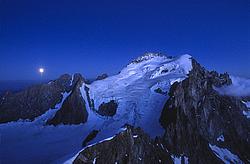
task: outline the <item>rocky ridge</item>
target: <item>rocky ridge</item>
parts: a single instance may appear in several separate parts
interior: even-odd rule
[[[105,73],[103,74],[102,74],[98,76],[97,76],[96,80],[102,80],[107,78],[109,76]]]
[[[133,164],[146,163],[150,164],[155,163],[173,163],[171,157],[168,152],[161,143],[159,139],[152,140],[147,134],[145,134],[141,128],[135,128],[127,124],[123,129],[123,131],[112,137],[91,146],[88,146],[82,150],[76,158],[73,163],[75,164],[90,163],[103,163],[101,164],[110,163],[120,163]]]
[[[83,77],[79,74],[75,74],[74,77],[73,84],[74,84],[70,94],[63,103],[61,108],[58,110],[53,118],[47,121],[47,124],[52,125],[57,125],[62,123],[65,124],[75,124],[84,123],[86,122],[88,117],[88,113],[86,109],[86,103],[84,99],[82,97],[80,89],[81,88],[84,81]]]
[[[62,93],[69,92],[72,88],[71,82],[72,78],[70,75],[66,74],[61,76],[56,80],[48,82],[50,83],[32,86],[22,91],[16,93],[12,93],[8,92],[1,97],[0,104],[0,123],[3,123],[12,121],[16,121],[20,119],[26,119],[33,120],[37,117],[44,113],[48,110],[54,108],[56,104],[57,104],[63,99]]]
[[[219,74],[215,72],[210,72],[201,67],[194,59],[193,61],[193,69],[189,74],[188,78],[179,83],[176,82],[171,88],[169,94],[170,97],[167,101],[161,115],[160,121],[165,130],[165,134],[163,138],[170,152],[174,154],[184,154],[189,157],[189,163],[196,163],[222,163],[218,158],[218,152],[216,153],[211,149],[213,145],[226,149],[239,157],[239,159],[232,161],[232,159],[223,159],[224,161],[235,163],[239,163],[243,161],[247,163],[250,158],[250,121],[241,113],[247,108],[238,98],[220,95],[212,88],[232,84],[228,74]]]

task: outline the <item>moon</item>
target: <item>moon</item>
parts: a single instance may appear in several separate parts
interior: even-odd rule
[[[39,68],[39,71],[41,74],[44,73],[44,68]]]

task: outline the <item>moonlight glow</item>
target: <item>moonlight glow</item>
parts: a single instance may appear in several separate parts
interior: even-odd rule
[[[39,68],[39,73],[43,74],[44,72],[44,68]]]

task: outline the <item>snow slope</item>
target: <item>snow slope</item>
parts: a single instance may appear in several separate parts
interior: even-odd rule
[[[44,124],[47,119],[51,118],[60,107],[63,101],[57,105],[57,109],[50,110],[46,113],[36,119],[32,122],[25,121],[13,122],[0,125],[1,144],[0,149],[0,163],[61,163],[74,156],[80,150],[83,139],[94,129],[101,130],[97,137],[88,144],[96,143],[106,138],[108,138],[119,132],[120,128],[126,123],[141,127],[153,137],[164,132],[159,123],[159,119],[161,111],[168,97],[166,93],[174,82],[183,80],[187,76],[188,72],[192,69],[191,56],[185,55],[175,58],[170,58],[156,54],[149,53],[135,60],[124,68],[119,74],[109,77],[103,80],[96,81],[89,85],[85,84],[81,88],[81,93],[86,103],[87,110],[89,114],[88,120],[85,124],[66,126],[67,125],[51,126],[45,126]],[[118,104],[117,114],[113,117],[103,117],[95,113],[101,103],[110,101],[115,100]],[[89,88],[89,96],[94,102],[94,108],[87,102],[87,94],[84,88],[85,86]],[[154,91],[158,89],[162,91],[161,93]],[[66,98],[67,94],[64,94],[64,99]]]

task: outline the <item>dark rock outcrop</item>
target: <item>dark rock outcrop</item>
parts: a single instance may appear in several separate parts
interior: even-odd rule
[[[162,54],[160,53],[156,53],[149,52],[145,53],[145,54],[141,56],[136,59],[132,60],[132,62],[128,64],[135,64],[145,61],[151,59],[155,57],[166,57]]]
[[[162,89],[160,88],[158,88],[154,90],[155,92],[163,95],[167,95],[167,92],[162,91]]]
[[[107,78],[108,76],[108,75],[104,73],[104,74],[97,76],[96,80],[102,80]]]
[[[130,126],[126,126],[126,130],[122,131],[111,139],[104,140],[92,146],[85,148],[76,158],[73,163],[75,164],[92,163],[96,163],[107,164],[114,163],[135,164],[144,163],[148,164],[157,163],[169,163],[169,164],[173,163],[171,157],[167,151],[161,143],[159,139],[153,140],[139,128],[134,128]]]
[[[15,93],[11,93],[9,92],[3,95],[0,100],[0,123],[3,123],[11,121],[15,121],[19,119],[28,119],[32,120],[36,117],[39,116],[44,113],[50,108],[54,108],[56,104],[60,102],[62,99],[62,93],[71,91],[71,76],[67,74],[66,74],[64,75],[63,75],[58,79],[50,82],[46,84],[44,84],[32,86],[22,91]]]
[[[114,100],[109,101],[108,103],[104,103],[104,102],[100,105],[98,111],[96,112],[102,116],[114,116],[116,113],[118,107],[118,103]]]
[[[170,97],[167,101],[161,114],[160,122],[165,129],[164,141],[169,151],[174,154],[184,154],[189,157],[189,162],[192,163],[222,163],[221,162],[212,151],[209,146],[209,144],[218,145],[222,148],[226,148],[239,157],[243,161],[247,163],[248,159],[250,159],[250,122],[247,118],[243,116],[242,112],[246,107],[237,98],[219,95],[213,88],[231,84],[231,81],[228,74],[219,74],[215,72],[208,72],[203,68],[193,59],[193,68],[188,77],[184,80],[182,82],[173,84],[169,92]],[[224,140],[223,142],[217,140],[217,138],[223,134]]]
[[[99,132],[99,130],[93,130],[93,132],[92,130],[84,140],[82,144],[83,147],[87,146],[88,143],[96,137]]]
[[[240,98],[242,99],[242,100],[246,102],[249,101],[250,101],[250,96],[245,96]]]
[[[89,89],[85,84],[84,89],[86,93],[87,99],[90,109],[94,110],[94,100],[90,98],[89,91]]]
[[[83,77],[79,74],[75,74],[74,77],[73,83],[74,85],[70,94],[65,100],[62,105],[62,107],[58,110],[53,118],[47,121],[47,124],[53,125],[64,124],[75,124],[84,123],[86,122],[88,117],[88,113],[86,109],[86,104],[84,100],[81,95],[81,91],[80,89],[84,81]]]

